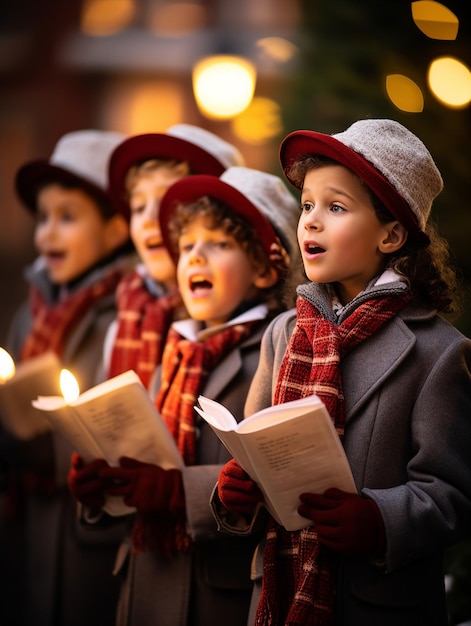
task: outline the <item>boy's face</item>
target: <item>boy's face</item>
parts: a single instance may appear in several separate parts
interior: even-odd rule
[[[111,234],[113,220],[104,220],[95,201],[81,189],[67,189],[56,183],[45,186],[39,192],[37,198],[37,223],[35,229],[34,241],[40,255],[44,257],[51,281],[57,284],[65,284],[78,277],[92,267],[111,252],[114,246]]]
[[[339,165],[330,165],[308,171],[305,177],[301,199],[302,209],[298,225],[298,240],[306,274],[312,282],[335,283],[339,297],[344,304],[355,297],[382,268],[384,241],[387,240],[390,225],[381,223],[376,215],[369,195],[356,176],[348,169]]]
[[[175,285],[176,281],[175,272],[175,265],[164,244],[159,224],[158,218],[161,199],[169,187],[181,178],[172,168],[161,167],[138,178],[130,193],[130,207],[131,211],[130,226],[130,234],[137,252],[152,278],[157,281],[169,287]]]
[[[177,266],[178,285],[185,305],[190,316],[194,319],[204,322],[207,327],[227,322],[241,303],[255,297],[263,280],[259,271],[253,267],[246,253],[235,239],[219,228],[209,229],[204,217],[196,217],[181,233],[179,239],[179,258]]]

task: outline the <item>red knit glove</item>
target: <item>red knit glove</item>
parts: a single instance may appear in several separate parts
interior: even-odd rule
[[[101,508],[105,500],[105,480],[98,475],[99,470],[108,466],[107,462],[103,459],[97,459],[87,464],[85,464],[79,454],[74,452],[71,457],[71,466],[68,475],[68,484],[70,491],[75,498],[84,505],[90,508]]]
[[[250,477],[240,466],[235,459],[231,459],[222,469],[219,475],[218,482],[218,495],[221,502],[225,508],[232,512],[242,514],[249,514],[253,512],[257,504],[263,500],[263,495],[256,483]]]
[[[156,465],[144,463],[128,457],[121,457],[120,462],[120,467],[107,467],[100,471],[100,476],[108,481],[107,491],[110,495],[123,496],[125,504],[131,507],[135,507],[139,512],[155,512],[175,514],[185,509],[185,502],[183,484],[181,473],[178,469],[165,470]]]
[[[335,488],[330,488],[323,495],[306,493],[300,495],[302,503],[298,508],[299,514],[313,520],[320,542],[333,551],[343,554],[371,553],[380,554],[385,550],[385,535],[384,524],[379,509],[374,500],[355,494],[347,493]]]

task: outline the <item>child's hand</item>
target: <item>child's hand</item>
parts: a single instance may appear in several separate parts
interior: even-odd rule
[[[218,495],[221,502],[225,508],[232,512],[240,514],[248,514],[252,513],[259,502],[263,500],[263,496],[258,486],[240,466],[233,458],[221,470],[218,481]]]
[[[165,470],[156,465],[145,463],[123,456],[120,460],[120,467],[107,467],[100,471],[100,476],[107,481],[107,494],[118,496],[123,496],[125,504],[131,507],[135,507],[139,512],[157,512],[174,514],[185,509],[185,499],[181,472],[176,469]]]
[[[305,493],[300,496],[302,503],[298,508],[299,515],[313,520],[320,542],[333,551],[344,554],[367,553],[381,554],[384,550],[385,540],[385,534],[383,521],[379,509],[374,500],[355,494],[347,493],[335,488],[331,488],[322,495]]]
[[[270,248],[270,261],[272,265],[276,268],[281,275],[285,274],[288,270],[290,265],[290,258],[286,250],[281,243],[281,241],[277,237],[277,243],[273,243]]]
[[[71,457],[71,466],[68,475],[68,486],[73,496],[84,505],[90,508],[95,509],[101,508],[105,501],[105,493],[106,481],[98,475],[100,469],[108,466],[107,462],[103,459],[97,459],[87,464],[85,464],[79,454],[74,452]]]

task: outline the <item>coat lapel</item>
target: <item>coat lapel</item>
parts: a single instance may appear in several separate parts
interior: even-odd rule
[[[354,419],[364,405],[385,381],[410,354],[415,344],[415,336],[405,324],[400,316],[396,316],[393,320],[366,342],[359,345],[351,353],[345,357],[342,369],[342,378],[346,409],[347,421]]]

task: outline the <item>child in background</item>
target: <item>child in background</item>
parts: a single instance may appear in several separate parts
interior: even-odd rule
[[[111,356],[107,373],[111,377],[133,368],[146,386],[160,361],[167,331],[175,315],[180,315],[181,301],[176,286],[175,265],[164,245],[158,220],[159,206],[162,197],[171,184],[190,174],[205,174],[219,176],[230,166],[243,164],[243,157],[235,147],[212,133],[201,128],[186,124],[179,124],[170,128],[163,134],[147,134],[131,137],[118,146],[111,156],[109,170],[110,190],[117,210],[130,221],[130,234],[141,261],[133,273],[128,275],[120,284],[117,295],[118,311],[117,324],[106,341],[111,348]]]
[[[115,290],[124,274],[135,261],[126,221],[114,211],[107,191],[107,167],[110,154],[124,138],[123,134],[93,130],[82,130],[65,134],[57,143],[49,160],[34,160],[22,166],[16,175],[16,188],[19,196],[36,220],[34,240],[39,256],[26,275],[31,285],[29,301],[21,308],[11,326],[9,349],[18,361],[24,361],[50,350],[55,352],[76,377],[82,390],[95,384],[101,362],[104,336],[115,315]],[[11,522],[17,526],[24,523],[24,533],[20,537],[22,545],[11,548],[15,562],[26,553],[25,579],[17,584],[20,591],[6,597],[3,606],[13,601],[16,618],[25,609],[25,625],[47,626],[102,625],[114,619],[117,585],[111,574],[116,546],[122,536],[108,535],[105,545],[96,545],[94,536],[87,543],[76,520],[75,501],[68,491],[66,481],[71,449],[59,435],[47,433],[27,442],[15,441],[12,475],[19,479],[9,485],[10,492],[23,499],[19,518]]]
[[[297,203],[278,177],[243,167],[231,167],[220,176],[190,176],[174,184],[163,197],[160,209],[160,221],[163,238],[177,264],[178,287],[190,318],[174,322],[168,335],[158,376],[156,405],[174,437],[185,463],[184,471],[167,470],[129,458],[121,458],[119,467],[101,469],[100,475],[108,484],[107,492],[122,496],[126,504],[136,507],[137,513],[132,536],[133,551],[124,582],[118,614],[118,625],[205,626],[236,626],[246,622],[251,593],[250,564],[255,539],[225,537],[219,534],[209,506],[209,498],[220,469],[228,457],[227,451],[209,427],[197,418],[194,408],[200,393],[222,402],[240,419],[247,390],[258,363],[260,338],[269,320],[284,308],[282,285],[285,275],[271,263],[272,246],[284,247],[288,255],[296,255],[295,226],[297,215]]]
[[[154,133],[138,135],[125,139],[113,152],[109,162],[109,189],[115,208],[130,224],[130,235],[141,262],[121,280],[117,290],[117,317],[108,330],[104,348],[104,368],[109,378],[131,369],[138,374],[146,388],[161,358],[167,332],[174,319],[183,316],[184,308],[177,288],[175,263],[164,245],[159,220],[159,206],[163,195],[173,183],[188,175],[203,174],[218,176],[229,166],[243,164],[243,158],[237,148],[209,131],[192,125],[180,124],[171,127],[164,133]],[[74,452],[68,479],[70,490],[80,503],[91,509],[100,509],[104,501],[103,491],[104,483],[98,477],[98,470],[104,465],[101,458],[85,465],[79,455]],[[87,512],[87,518],[94,518]]]
[[[256,577],[253,608],[248,624],[426,626],[444,626],[448,623],[444,589],[443,550],[469,532],[471,517],[471,378],[471,342],[438,314],[452,311],[455,279],[450,267],[446,244],[428,220],[433,200],[443,188],[442,178],[426,147],[414,134],[395,121],[370,119],[357,122],[343,132],[332,136],[312,131],[294,131],[281,143],[280,158],[286,177],[302,193],[298,237],[306,274],[312,282],[298,288],[297,308],[276,318],[262,340],[260,363],[246,403],[247,416],[262,408],[317,393],[323,399],[342,439],[359,492],[352,495],[333,488],[321,494],[300,493],[299,513],[313,522],[310,527],[289,533],[269,516],[266,534],[255,561]],[[235,533],[223,511],[248,515],[238,532],[250,532],[250,514],[262,496],[256,485],[233,459],[221,471],[214,506],[221,526]]]

